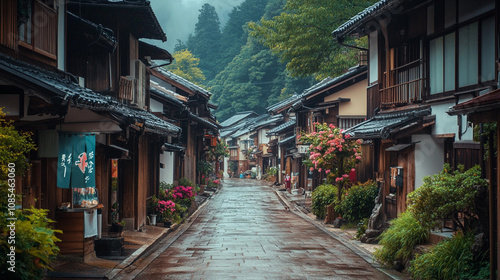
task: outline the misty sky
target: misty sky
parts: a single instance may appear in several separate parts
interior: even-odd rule
[[[237,6],[243,2],[243,0],[150,0],[154,12],[167,36],[167,42],[164,43],[158,40],[144,40],[150,43],[163,48],[172,53],[174,52],[174,47],[178,39],[186,42],[189,34],[194,33],[195,24],[197,23],[199,12],[204,3],[208,3],[213,6],[214,6],[221,22],[221,27],[223,27],[227,20],[228,13],[232,10],[233,7]]]

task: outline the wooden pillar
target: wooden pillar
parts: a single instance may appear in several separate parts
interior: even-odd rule
[[[500,183],[500,156],[497,155],[496,164],[496,187],[494,181],[494,170],[495,166],[494,161],[493,136],[493,132],[490,137],[489,143],[490,163],[490,209],[490,221],[494,222],[490,224],[490,279],[494,279],[497,270],[500,266],[499,250],[500,238],[499,230],[498,226],[500,223],[498,220],[500,211],[500,198],[498,194],[498,187]],[[499,125],[500,121],[500,113],[497,116],[497,129],[496,133],[497,139],[497,149],[500,144],[500,129]],[[496,247],[493,240],[495,240],[495,232],[496,234]],[[496,278],[497,280],[500,279],[500,273]],[[496,207],[492,205],[496,200]],[[496,197],[492,196],[496,195]]]

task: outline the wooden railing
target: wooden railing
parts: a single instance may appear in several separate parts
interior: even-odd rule
[[[384,108],[390,105],[398,105],[412,103],[421,100],[422,98],[424,88],[423,67],[423,63],[420,59],[396,68],[390,71],[389,84],[380,90],[381,98],[381,103]],[[386,81],[386,77],[384,77],[384,81]],[[384,73],[385,76],[388,73]]]

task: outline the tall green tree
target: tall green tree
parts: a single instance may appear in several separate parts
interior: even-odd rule
[[[300,79],[292,78],[286,69],[284,64],[279,62],[277,58],[272,54],[270,50],[261,45],[253,38],[249,37],[247,44],[243,46],[241,51],[216,78],[208,83],[213,93],[212,101],[218,105],[218,109],[215,113],[218,118],[223,120],[233,115],[237,112],[242,111],[252,110],[258,113],[264,113],[267,107],[283,99],[288,97],[295,92],[299,92],[311,85],[311,79]]]
[[[199,11],[198,21],[195,26],[195,30],[194,35],[190,35],[186,44],[188,48],[196,57],[200,58],[200,67],[204,72],[208,79],[212,79],[217,74],[216,70],[218,62],[218,56],[220,52],[221,30],[219,18],[214,7],[207,3],[206,2]]]
[[[295,76],[305,77],[313,75],[320,79],[330,76],[338,76],[346,69],[356,64],[358,50],[344,47],[333,41],[331,32],[347,20],[374,2],[373,0],[339,0],[335,1],[325,0],[288,0],[281,14],[272,18],[262,18],[259,23],[254,22],[249,25],[252,30],[251,35],[259,39],[261,43],[268,47],[287,65],[287,69]],[[367,44],[362,41],[348,42],[360,45]]]
[[[199,85],[202,85],[206,78],[205,77],[202,70],[198,67],[199,65],[200,59],[195,57],[189,50],[180,50],[173,54],[174,59],[173,63],[165,67],[168,70],[175,74],[184,78],[189,81]]]
[[[229,13],[228,20],[222,30],[221,45],[222,43],[223,48],[221,48],[220,62],[218,72],[222,71],[229,62],[240,52],[242,47],[246,44],[248,35],[247,22],[258,21],[264,13],[268,2],[267,0],[253,0],[251,1],[244,1],[240,6],[236,7]]]

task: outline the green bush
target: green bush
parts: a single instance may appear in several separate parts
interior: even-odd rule
[[[394,267],[396,260],[404,264],[413,257],[414,247],[417,245],[425,243],[428,239],[429,233],[428,229],[420,225],[410,212],[406,211],[397,218],[391,221],[391,226],[381,234],[379,244],[383,246],[375,251],[374,255],[377,260],[382,264],[389,267]]]
[[[463,166],[459,166],[457,171],[452,171],[448,164],[445,164],[441,172],[432,176],[424,178],[424,184],[420,187],[408,195],[409,209],[413,213],[415,218],[424,226],[430,229],[441,225],[440,219],[450,218],[465,232],[472,230],[468,225],[475,225],[470,221],[477,219],[474,202],[478,187],[487,187],[486,181],[481,178],[481,170],[478,165],[464,172]],[[463,213],[464,222],[458,218],[458,213]]]
[[[468,279],[485,279],[480,277],[488,276],[485,278],[489,280],[489,275],[485,275],[485,269],[481,267],[481,263],[474,264],[471,248],[474,242],[474,235],[470,233],[465,234],[458,232],[453,238],[444,240],[439,243],[435,246],[431,248],[428,252],[421,255],[416,255],[415,259],[410,264],[408,271],[414,279]]]
[[[324,219],[326,215],[326,207],[335,201],[337,192],[337,189],[334,185],[324,184],[317,187],[312,193],[312,213],[320,219]]]
[[[1,215],[0,222],[0,260],[3,268],[0,272],[0,279],[12,279],[14,273],[6,269],[11,266],[6,262],[11,258],[6,255],[10,253],[11,246],[15,248],[15,279],[43,279],[46,269],[51,269],[51,263],[59,253],[59,249],[55,242],[61,241],[54,235],[63,231],[55,229],[50,225],[54,222],[47,217],[48,210],[31,208],[32,209],[15,210],[15,216],[10,216],[7,206],[7,199],[2,199],[0,202]],[[15,225],[15,243],[8,239],[11,230],[6,226],[10,223],[7,218],[16,218]],[[7,198],[9,193],[7,184],[0,182],[0,197]]]
[[[336,207],[336,211],[345,219],[353,223],[357,223],[361,221],[365,218],[369,218],[375,205],[375,199],[378,194],[378,188],[375,182],[369,180],[368,182],[351,187],[347,192],[343,201]]]
[[[365,233],[368,227],[369,218],[365,218],[357,224],[356,240],[357,239],[359,240]]]

